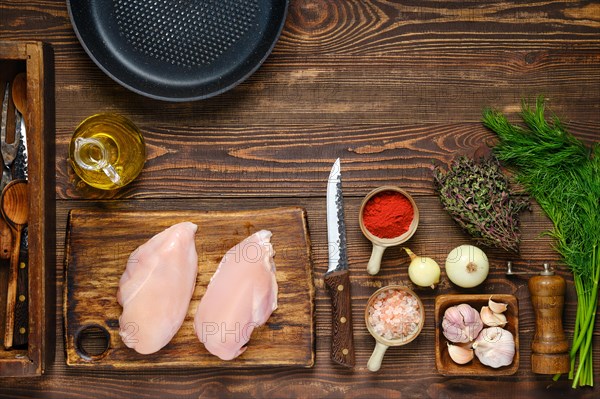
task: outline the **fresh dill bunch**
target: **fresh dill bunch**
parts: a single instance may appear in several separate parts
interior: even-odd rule
[[[592,350],[593,332],[598,303],[598,285],[600,278],[600,142],[589,147],[569,133],[555,115],[549,124],[545,117],[544,99],[539,97],[533,110],[523,101],[521,116],[526,126],[511,125],[501,112],[489,109],[484,111],[483,123],[498,135],[500,140],[494,151],[499,160],[515,169],[517,179],[538,203],[553,223],[554,228],[549,234],[555,238],[555,247],[573,273],[578,302],[573,341],[570,353],[571,361],[570,379],[573,387],[588,385],[593,386],[593,361]],[[555,375],[555,380],[561,375]]]
[[[484,125],[494,131],[500,139],[499,144],[494,148],[494,152],[500,161],[516,169],[516,179],[536,200],[554,224],[554,230],[550,233],[556,240],[556,247],[570,267],[583,275],[589,275],[594,270],[581,260],[587,256],[592,246],[600,243],[600,148],[597,142],[591,149],[567,131],[557,117],[553,117],[553,124],[549,124],[545,118],[545,108],[543,98],[538,99],[534,110],[524,103],[521,115],[527,128],[510,124],[504,115],[494,110],[485,110],[483,119]]]
[[[438,166],[433,169],[434,183],[443,207],[447,211],[457,224],[471,235],[482,245],[497,247],[517,253],[519,249],[520,238],[519,215],[522,210],[529,208],[529,201],[527,196],[516,195],[511,191],[508,180],[501,170],[498,160],[494,157],[482,158],[478,161],[466,156],[454,158],[447,171]]]

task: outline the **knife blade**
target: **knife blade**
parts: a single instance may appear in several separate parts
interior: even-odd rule
[[[20,132],[20,141],[18,147],[17,154],[13,163],[12,174],[12,179],[21,179],[28,180],[28,157],[27,140],[26,138],[27,134],[25,120],[25,116],[21,115],[19,126]]]
[[[341,177],[341,165],[339,157],[335,162],[331,170],[327,184],[327,220],[328,242],[328,270],[324,276],[324,282],[332,301],[332,334],[331,357],[334,362],[347,367],[353,367],[355,363],[355,355],[353,341],[353,333],[349,274],[348,265],[343,201]]]
[[[22,231],[18,265],[17,284],[17,299],[15,303],[14,315],[13,346],[18,347],[25,346],[28,342],[28,308],[29,304],[28,289],[28,228],[26,225]],[[13,179],[28,179],[28,164],[27,137],[25,121],[25,116],[21,115],[19,127],[21,132],[17,154],[13,163]]]

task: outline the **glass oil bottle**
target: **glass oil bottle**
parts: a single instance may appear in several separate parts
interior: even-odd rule
[[[136,178],[142,169],[146,158],[144,140],[140,131],[129,119],[117,114],[104,113],[91,116],[84,120],[76,129],[70,143],[69,152],[69,160],[76,174],[88,185],[105,190],[114,190],[126,185]]]

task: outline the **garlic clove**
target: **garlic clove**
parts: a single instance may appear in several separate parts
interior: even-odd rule
[[[455,363],[460,364],[465,364],[471,361],[474,357],[474,351],[471,349],[462,347],[458,345],[454,345],[447,343],[448,347],[448,352],[451,358]]]
[[[442,322],[443,335],[450,341],[454,343],[465,343],[473,341],[478,335],[483,328],[483,324],[478,311],[467,304],[460,304],[446,309]]]
[[[483,324],[479,314],[474,308],[467,304],[461,304],[457,306],[463,318],[464,323],[466,332],[468,337],[468,341],[473,341],[478,335],[483,328]]]
[[[516,350],[513,334],[509,331],[498,327],[491,327],[482,330],[473,345],[474,353],[482,364],[495,368],[497,368],[510,365],[513,361]]]
[[[508,304],[496,302],[492,300],[492,297],[490,297],[488,303],[489,308],[495,313],[502,313],[506,311],[508,306]]]
[[[507,319],[505,315],[501,313],[495,313],[487,306],[483,306],[481,310],[480,315],[482,321],[486,326],[493,327],[504,327],[507,323]]]

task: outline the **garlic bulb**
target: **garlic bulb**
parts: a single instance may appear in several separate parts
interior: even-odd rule
[[[492,300],[491,296],[488,301],[488,305],[492,312],[497,313],[502,313],[506,311],[509,304],[499,303]]]
[[[450,341],[456,343],[465,343],[473,341],[478,335],[483,328],[483,324],[478,311],[467,304],[461,304],[449,308],[445,311],[442,323],[443,335]]]
[[[481,310],[480,315],[482,322],[487,326],[491,327],[495,326],[504,327],[507,323],[507,319],[505,315],[501,313],[496,313],[492,311],[490,307],[484,305]]]
[[[452,345],[447,342],[448,348],[448,352],[451,358],[455,363],[460,364],[465,364],[469,362],[474,358],[474,354],[472,349],[462,347],[458,345]]]
[[[514,337],[510,331],[497,327],[491,327],[482,330],[473,345],[474,353],[482,364],[495,368],[511,365],[516,351],[515,346]]]

